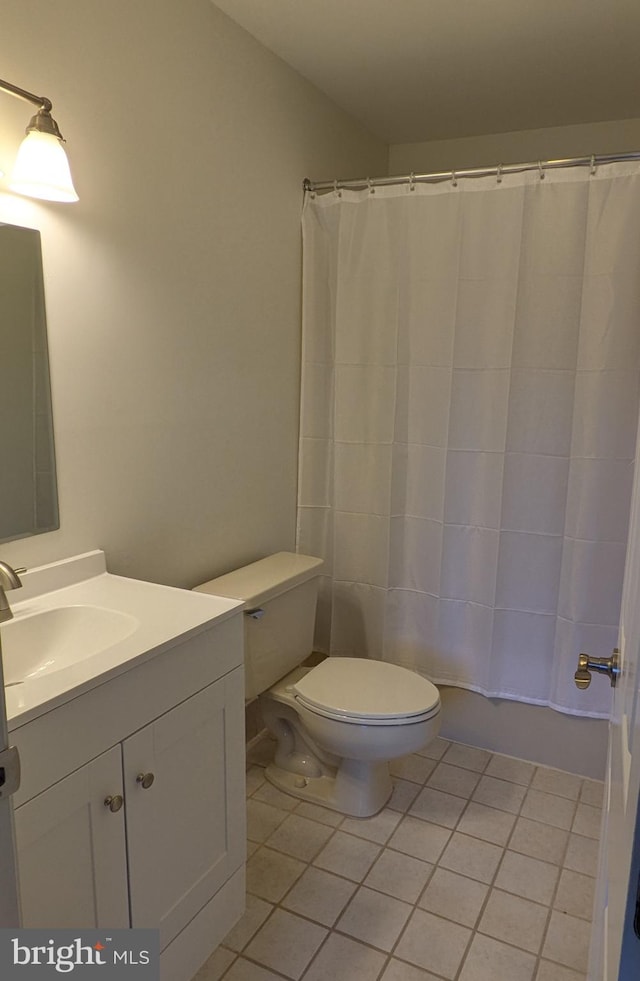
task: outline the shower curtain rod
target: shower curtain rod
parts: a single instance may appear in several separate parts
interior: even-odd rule
[[[598,165],[614,162],[640,160],[640,152],[633,152],[594,155],[590,156],[501,165],[489,167],[455,170],[379,178],[366,178],[316,181],[305,178],[303,182],[304,191],[314,192],[347,189],[355,190],[382,186],[422,183],[434,183],[471,177],[497,176],[498,180],[506,174],[537,170],[543,178],[545,170],[567,168],[577,166],[590,166],[593,172]]]

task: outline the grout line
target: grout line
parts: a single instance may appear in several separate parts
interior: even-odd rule
[[[502,854],[498,862],[493,876],[490,883],[488,883],[488,889],[484,901],[476,918],[472,933],[463,957],[460,963],[456,977],[457,980],[461,975],[470,952],[471,947],[475,938],[479,932],[479,928],[493,892],[498,875],[503,863],[507,850],[508,844],[511,838],[524,804],[531,781],[530,781],[520,803],[517,812],[506,812],[509,813],[514,813],[514,821],[512,829],[505,843],[502,847]],[[495,754],[492,754],[491,759],[487,765],[488,767]],[[498,941],[504,943],[504,940]],[[469,805],[468,803],[465,813]]]
[[[263,842],[259,842],[255,854],[262,848],[267,848],[306,866],[276,903],[261,896],[256,898],[268,903],[272,906],[267,917],[254,932],[242,949],[245,950],[257,934],[273,915],[276,909],[281,909],[327,931],[326,935],[301,975],[300,981],[303,981],[318,956],[325,946],[332,934],[337,934],[362,945],[383,955],[385,959],[376,977],[377,980],[385,972],[395,953],[416,911],[426,912],[447,923],[470,930],[469,939],[453,981],[459,979],[464,969],[471,946],[475,937],[479,933],[478,928],[494,890],[496,881],[514,835],[518,821],[523,816],[522,812],[529,790],[534,789],[533,784],[538,770],[555,769],[541,764],[532,764],[531,774],[527,784],[505,779],[487,772],[493,759],[504,755],[485,750],[489,755],[482,769],[465,767],[458,762],[451,762],[444,759],[452,746],[465,747],[469,744],[462,744],[447,740],[447,746],[443,751],[439,759],[435,759],[416,754],[424,759],[429,759],[434,765],[430,772],[421,783],[401,776],[395,779],[400,779],[410,784],[415,784],[416,793],[410,802],[406,804],[404,810],[387,806],[389,810],[398,815],[399,819],[394,827],[387,837],[385,843],[343,830],[343,834],[349,835],[355,839],[369,844],[377,848],[377,854],[363,875],[359,880],[354,880],[330,869],[324,869],[313,864],[321,852],[334,838],[337,832],[341,830],[345,817],[341,818],[340,823],[336,826],[325,824],[314,817],[299,815],[331,831],[325,842],[318,849],[310,859],[302,858],[268,844],[268,839],[284,822],[289,815],[295,814],[301,803],[296,803],[295,807],[287,810],[280,808],[275,804],[270,804],[266,801],[260,801],[281,811],[285,814],[282,820]],[[428,910],[423,909],[419,905],[430,885],[437,870],[442,869],[463,878],[473,878],[457,871],[444,869],[440,862],[448,846],[456,832],[501,849],[501,854],[490,882],[482,882],[487,888],[487,893],[475,920],[476,926],[470,927],[466,924],[461,924]],[[344,932],[336,927],[345,911],[363,887],[387,898],[404,903],[411,908],[406,921],[399,933],[390,951],[385,951],[358,937]],[[467,832],[457,831],[472,802],[491,809],[493,805],[473,799],[481,780],[485,775],[515,787],[522,787],[525,791],[517,811],[507,811],[502,808],[493,807],[494,810],[511,815],[514,819],[512,827],[503,845],[480,837]],[[317,869],[348,883],[354,887],[353,893],[335,917],[334,926],[327,926],[302,913],[283,907],[282,903],[296,886],[307,870],[313,868]],[[420,861],[433,866],[422,888],[414,901],[395,896],[371,885],[364,885],[365,881],[374,866],[387,850],[402,855],[410,860]],[[411,817],[447,831],[448,837],[435,862],[429,862],[425,859],[405,852],[401,852],[389,844],[393,835],[407,817]],[[549,862],[545,859],[538,859],[513,850],[515,854],[522,855],[536,861],[541,861],[556,868],[558,873],[551,900],[549,904],[540,903],[527,897],[518,896],[525,901],[531,902],[540,907],[547,909],[547,916],[537,954],[515,945],[499,938],[490,938],[496,941],[535,958],[535,972],[539,971],[542,954],[551,917],[554,910],[553,904],[556,899],[564,864],[571,839],[572,829],[579,803],[588,803],[582,799],[582,794],[584,783],[582,783],[576,799],[572,801],[573,807],[570,829],[558,828],[568,835],[559,862]],[[409,813],[421,792],[425,788],[454,797],[465,801],[464,806],[457,817],[453,827],[440,824],[436,821],[429,821],[427,817]],[[477,775],[478,779],[468,795],[463,795],[428,785],[432,777],[441,763],[454,767],[466,773],[473,773]],[[241,952],[234,952],[235,958],[224,973],[224,977],[240,956],[245,955]],[[555,826],[530,818],[526,818],[542,828]],[[263,780],[248,796],[249,800],[265,785]],[[254,767],[265,765],[251,760],[248,765]],[[558,794],[550,794],[566,801],[571,799]],[[251,963],[255,963],[264,969],[267,966],[248,958]],[[426,965],[412,965],[424,970],[429,970]],[[411,963],[402,958],[397,958],[404,963]],[[279,976],[286,977],[282,972],[276,971]],[[481,882],[481,880],[474,879],[472,881]],[[510,894],[508,890],[500,890]],[[551,793],[545,790],[539,792]],[[490,936],[485,933],[480,936]],[[476,747],[467,747],[473,749]]]

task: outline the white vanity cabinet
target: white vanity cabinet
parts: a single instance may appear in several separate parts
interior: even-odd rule
[[[19,860],[22,925],[26,927],[56,927],[67,928],[108,926],[129,927],[124,811],[112,813],[104,806],[105,786],[122,795],[122,771],[120,747],[113,747],[15,810],[16,838]]]
[[[20,751],[24,779],[14,801],[23,926],[64,927],[159,927],[162,981],[188,981],[240,916],[244,907],[245,815],[244,762],[244,702],[242,616],[237,613],[11,732],[12,740]]]
[[[127,814],[127,839],[132,927],[160,927],[162,948],[175,937],[227,880],[243,861],[245,848],[243,815],[245,799],[238,799],[238,781],[231,779],[232,757],[237,754],[233,733],[245,710],[242,671],[238,671],[208,687],[126,740],[123,746],[123,767]],[[144,790],[145,776],[154,776],[152,785]],[[233,705],[242,707],[233,713]]]

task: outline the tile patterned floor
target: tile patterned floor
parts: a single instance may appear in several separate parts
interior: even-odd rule
[[[193,981],[425,981],[585,981],[603,789],[602,783],[441,739],[423,751],[394,763],[395,788],[387,808],[370,819],[352,819],[284,795],[265,781],[263,765],[250,764],[247,774],[248,816],[247,912]]]

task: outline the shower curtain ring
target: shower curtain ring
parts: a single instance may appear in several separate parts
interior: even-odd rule
[[[452,170],[451,175],[452,186],[457,188],[458,184],[458,183],[455,170]]]
[[[414,172],[411,172],[410,176],[409,185],[409,190],[411,191],[415,191],[415,187]]]
[[[372,181],[370,177],[367,178],[367,182],[369,193],[371,195],[375,194],[375,189],[372,185]]]
[[[335,193],[337,197],[341,198],[342,196],[342,191],[338,189],[338,182],[336,178],[334,181],[334,193]]]
[[[596,172],[596,167],[595,156],[596,155],[592,154],[590,160],[590,176],[594,176]]]
[[[538,163],[539,176],[540,180],[544,180],[545,178],[545,174],[542,161],[539,160]]]
[[[501,163],[497,166],[497,170],[496,179],[498,184],[502,183],[502,172],[503,164]]]

